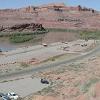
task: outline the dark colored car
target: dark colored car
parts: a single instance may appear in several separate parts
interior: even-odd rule
[[[48,83],[50,82],[45,79],[41,79],[41,83],[46,84],[50,84]]]
[[[3,96],[2,99],[5,100],[12,100],[7,96]]]
[[[3,93],[0,93],[1,100],[12,100],[10,98]]]

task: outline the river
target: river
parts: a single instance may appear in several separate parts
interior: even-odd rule
[[[0,50],[3,51],[8,51],[12,50],[23,47],[27,46],[31,46],[35,45],[40,44],[40,42],[34,43],[33,41],[22,43],[10,43],[8,39],[2,38],[0,38]]]

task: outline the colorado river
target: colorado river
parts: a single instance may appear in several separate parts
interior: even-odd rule
[[[0,38],[0,50],[5,52],[6,51],[14,50],[15,49],[27,46],[31,46],[36,45],[41,43],[33,43],[33,41],[22,43],[10,43],[9,40],[6,39],[6,41],[4,38]]]

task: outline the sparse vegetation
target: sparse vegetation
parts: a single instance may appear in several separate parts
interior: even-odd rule
[[[0,33],[0,37],[3,37],[7,38],[8,37],[10,41],[10,42],[15,43],[21,43],[26,42],[32,40],[37,41],[35,40],[39,40],[41,39],[36,39],[34,38],[40,35],[43,35],[49,31],[45,30],[44,30],[42,31],[28,32],[23,32],[9,33]]]
[[[20,66],[24,68],[29,67],[29,65],[27,63],[23,62],[22,62],[21,61]]]
[[[45,94],[45,95],[51,92],[52,93],[54,93],[54,91],[52,87],[51,86],[47,86],[49,87],[45,88],[40,91],[39,90],[37,94],[41,94],[41,95]]]
[[[6,32],[0,33],[0,37],[4,37],[17,36],[22,35],[20,36],[29,35],[35,35],[44,34],[48,32],[48,30],[42,30],[44,31],[40,31],[28,32],[14,32],[8,33]]]
[[[84,40],[93,39],[100,39],[100,31],[98,30],[79,30],[71,29],[67,29],[53,28],[48,28],[47,30],[51,32],[70,32],[79,34],[80,39],[86,39]]]
[[[57,69],[55,73],[58,75],[65,72],[66,71],[65,68],[61,68],[63,69],[58,70]]]
[[[91,86],[100,80],[96,78],[93,78],[89,80],[88,81],[81,85],[80,86],[80,90],[84,93],[88,92]]]
[[[83,39],[87,40],[90,39],[96,39],[94,40],[99,39],[100,39],[100,31],[88,31],[84,30],[86,31],[81,31],[80,34],[80,38]]]
[[[68,29],[56,28],[47,28],[48,31],[53,32],[79,32],[80,30]]]
[[[67,70],[72,71],[77,71],[80,72],[78,71],[83,71],[85,67],[81,64],[71,64],[68,66],[66,66]]]
[[[91,87],[91,89],[89,91],[88,95],[91,97],[95,98],[96,96],[96,90],[94,88],[96,87]]]

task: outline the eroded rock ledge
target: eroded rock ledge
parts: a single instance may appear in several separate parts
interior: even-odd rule
[[[43,26],[41,25],[43,24],[31,23],[27,23],[23,24],[18,24],[11,26],[5,26],[7,27],[3,26],[0,26],[0,32],[29,32],[38,31],[36,30],[40,31],[44,31],[45,30]]]

